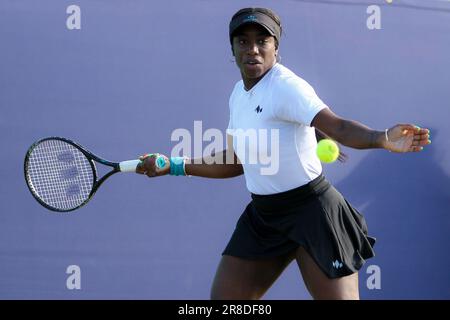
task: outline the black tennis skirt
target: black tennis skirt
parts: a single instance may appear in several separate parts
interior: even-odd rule
[[[376,239],[369,236],[366,222],[364,218],[322,175],[303,186],[285,192],[268,195],[258,195],[252,194],[252,200],[247,206],[237,223],[236,228],[227,246],[222,254],[250,259],[260,259],[280,256],[296,250],[299,246],[303,246],[329,278],[336,278],[349,275],[359,270],[364,264],[365,260],[374,256],[373,246]]]

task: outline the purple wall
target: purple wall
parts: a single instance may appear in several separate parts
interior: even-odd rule
[[[175,144],[169,138],[175,128],[193,130],[194,120],[203,120],[203,128],[225,129],[228,122],[228,96],[239,74],[231,55],[227,32],[229,17],[240,8],[254,5],[272,7],[282,18],[285,32],[280,49],[283,63],[311,83],[321,97],[337,113],[381,130],[396,123],[409,122],[430,128],[433,144],[422,153],[399,155],[378,150],[358,151],[345,148],[350,157],[347,163],[324,166],[326,175],[349,200],[365,214],[371,235],[377,236],[376,255],[360,271],[361,297],[367,299],[450,298],[450,259],[449,254],[450,208],[450,154],[449,147],[450,91],[450,3],[446,1],[395,1],[390,6],[381,1],[162,1],[126,0],[30,1],[1,0],[0,5],[0,135],[2,167],[0,173],[0,298],[15,299],[92,299],[207,299],[217,263],[239,216],[249,200],[243,177],[225,180],[167,177],[150,180],[138,175],[118,175],[110,179],[86,207],[68,214],[54,214],[41,207],[30,195],[23,178],[23,158],[29,145],[38,138],[55,135],[72,138],[102,157],[113,160],[131,159],[145,152],[169,153]],[[294,262],[266,295],[266,299],[309,299]],[[366,27],[367,7],[371,4],[380,4],[382,30],[370,30]],[[81,290],[67,290],[65,270],[70,264],[81,267]],[[81,30],[68,30],[66,9],[71,3],[81,7]],[[366,269],[371,264],[381,268],[381,289],[368,290]]]

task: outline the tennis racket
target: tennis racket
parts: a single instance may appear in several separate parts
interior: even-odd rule
[[[80,145],[68,139],[60,137],[48,137],[35,142],[31,145],[26,154],[24,164],[25,180],[30,191],[36,200],[47,209],[59,212],[68,212],[84,206],[94,195],[97,190],[109,177],[118,172],[135,172],[140,160],[129,160],[116,163],[105,160],[95,155]],[[113,169],[99,179],[97,173],[95,162],[111,167]],[[156,166],[161,169],[165,167],[166,163],[163,157],[159,156],[156,160]]]

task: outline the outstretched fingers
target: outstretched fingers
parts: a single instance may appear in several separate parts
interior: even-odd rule
[[[414,135],[413,141],[413,145],[418,146],[422,146],[426,145],[431,144],[430,135],[430,133],[428,129],[419,129]]]
[[[412,146],[411,148],[410,146],[409,152],[419,152],[423,150],[423,147],[421,146]]]
[[[423,150],[425,145],[431,144],[430,136],[430,132],[429,129],[425,128],[421,128],[417,126],[405,125],[403,125],[402,128],[403,132],[405,135],[413,133],[413,139],[412,144],[409,150],[411,152],[418,152]]]

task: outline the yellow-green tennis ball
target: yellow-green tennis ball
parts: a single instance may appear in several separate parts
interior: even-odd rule
[[[320,160],[325,163],[331,163],[335,161],[338,157],[339,155],[339,148],[338,146],[333,140],[329,139],[323,139],[318,142],[316,152],[317,155]]]

